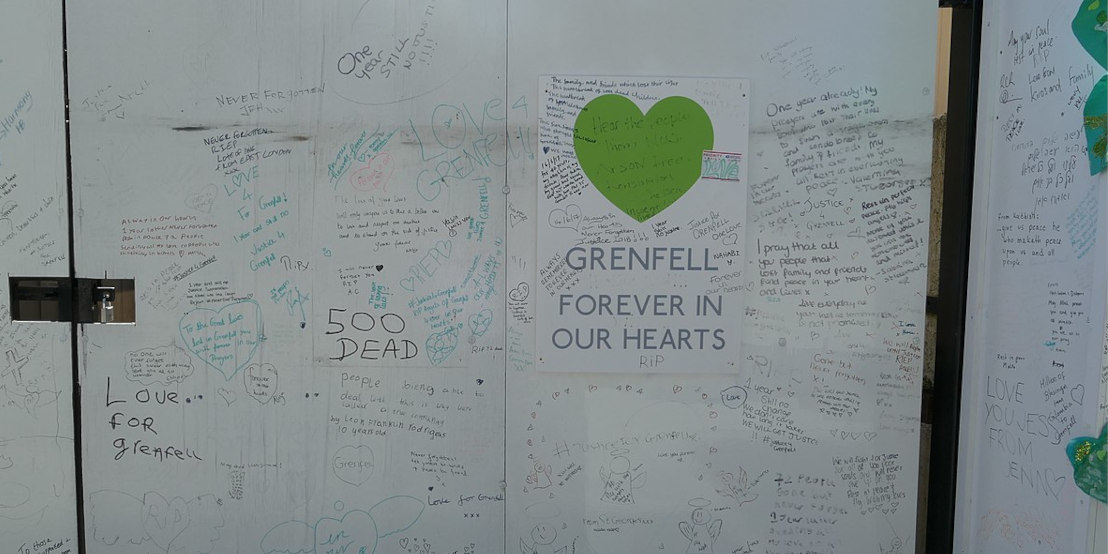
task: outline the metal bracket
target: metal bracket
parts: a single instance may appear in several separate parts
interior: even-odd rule
[[[99,324],[135,324],[134,279],[98,279],[59,277],[9,277],[11,316],[13,321],[68,322]]]

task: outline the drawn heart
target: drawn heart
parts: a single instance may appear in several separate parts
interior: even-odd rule
[[[721,390],[721,400],[724,405],[731,409],[739,409],[744,405],[748,398],[748,391],[746,388],[739,386],[731,386]]]
[[[28,393],[23,397],[24,408],[29,413],[34,414],[35,410],[38,406],[41,399],[41,393],[37,391]]]
[[[865,431],[864,436],[867,441],[871,441],[877,436],[877,432],[866,432]]]
[[[229,304],[217,311],[205,308],[197,308],[184,314],[179,324],[180,334],[187,348],[192,354],[220,372],[228,381],[250,362],[260,344],[261,328],[261,314],[260,307],[255,300],[244,300]]]
[[[332,468],[337,478],[346,483],[357,487],[369,480],[375,469],[374,455],[372,449],[366,445],[353,446],[347,445],[337,451],[332,462]]]
[[[342,519],[330,518],[323,518],[318,521],[315,527],[315,552],[339,551],[335,547],[335,543],[341,536],[342,546],[347,547],[345,551],[353,553],[360,552],[370,553],[375,551],[377,545],[378,535],[377,524],[367,511],[353,510],[344,515]]]
[[[452,242],[448,240],[439,240],[435,245],[433,249],[439,253],[442,258],[450,258],[452,250]]]
[[[217,196],[217,187],[213,184],[209,184],[201,190],[187,196],[184,203],[189,207],[203,213],[210,213],[215,200]]]
[[[550,226],[555,228],[578,229],[582,218],[581,208],[575,204],[568,204],[565,209],[557,208],[551,210],[548,216],[548,222]]]
[[[168,550],[171,544],[185,529],[189,525],[190,519],[188,507],[182,498],[176,497],[167,502],[161,495],[155,492],[147,492],[143,498],[142,517],[142,526],[147,535],[153,542],[164,550]]]
[[[484,380],[482,379],[476,379],[476,382],[478,386],[482,385],[484,382]]]
[[[482,336],[490,329],[493,318],[492,309],[486,308],[479,312],[470,316],[469,323],[472,334],[476,336]]]
[[[387,152],[379,152],[369,159],[366,166],[352,173],[349,178],[350,186],[356,190],[365,192],[384,191],[397,165],[394,161],[392,155]]]
[[[278,379],[278,375],[274,365],[267,363],[262,364],[252,364],[247,367],[244,373],[244,382],[247,394],[253,398],[261,404],[265,404],[271,400],[277,391]]]
[[[237,395],[232,391],[221,387],[217,391],[222,398],[224,399],[228,406],[232,405],[237,399]]]
[[[380,272],[384,269],[384,265],[379,264],[375,266],[375,269],[378,271],[376,272]]]
[[[432,365],[436,366],[446,360],[455,349],[458,343],[458,327],[451,327],[443,331],[430,335],[425,344],[427,353]]]
[[[403,537],[399,539],[399,545],[400,545],[402,549],[407,550],[407,547],[409,540],[407,537]]]
[[[1072,387],[1070,391],[1071,397],[1075,403],[1083,406],[1083,402],[1085,394],[1085,389],[1083,384],[1079,384],[1073,387]]]
[[[415,278],[413,277],[406,277],[401,279],[400,283],[401,287],[410,292],[414,292]]]
[[[517,286],[508,293],[509,299],[518,302],[526,301],[529,296],[529,286],[527,282],[520,282]]]
[[[700,179],[704,150],[712,150],[714,138],[711,120],[702,107],[691,99],[679,96],[668,97],[659,101],[644,115],[634,102],[622,95],[608,94],[593,98],[579,113],[574,126],[574,149],[581,168],[597,190],[619,209],[638,222],[644,222],[669,207],[688,191]]]
[[[738,233],[732,233],[722,238],[722,243],[725,245],[735,245],[738,240]]]
[[[510,214],[510,223],[511,227],[514,227],[527,218],[523,213],[518,212],[514,212]]]
[[[865,291],[867,295],[871,295],[876,291],[877,287],[874,285],[869,285],[865,287]]]
[[[594,384],[590,384],[588,388],[589,392],[594,392],[599,388]]]

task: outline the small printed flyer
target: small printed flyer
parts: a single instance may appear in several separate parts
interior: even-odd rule
[[[539,371],[637,373],[729,373],[738,371],[744,301],[750,82],[746,79],[673,77],[573,76],[542,76],[539,85],[541,99],[537,234],[536,365]]]

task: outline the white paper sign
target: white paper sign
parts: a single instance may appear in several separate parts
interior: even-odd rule
[[[544,104],[540,124],[537,296],[537,368],[548,371],[663,372],[729,372],[737,370],[743,304],[741,294],[744,281],[750,84],[744,79],[645,77],[546,76],[539,83]]]

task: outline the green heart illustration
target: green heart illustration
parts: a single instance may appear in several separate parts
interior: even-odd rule
[[[1108,504],[1108,423],[1101,430],[1098,438],[1083,436],[1072,439],[1065,449],[1074,469],[1074,482],[1080,489],[1091,497]]]
[[[1071,29],[1080,44],[1102,67],[1108,68],[1108,46],[1105,42],[1105,25],[1108,21],[1108,1],[1102,0],[1084,0],[1071,23]]]
[[[1084,124],[1088,148],[1088,156],[1090,164],[1090,175],[1095,175],[1108,168],[1108,154],[1106,154],[1106,132],[1108,132],[1108,116],[1106,108],[1106,77],[1102,76],[1100,80],[1094,85],[1086,101],[1084,112]],[[1079,42],[1101,67],[1108,67],[1108,42],[1105,35],[1108,24],[1108,0],[1084,0],[1071,24],[1072,31]]]
[[[668,97],[657,102],[644,116],[634,102],[622,95],[608,94],[592,99],[579,113],[574,126],[574,148],[580,166],[593,185],[614,205],[638,222],[644,222],[666,209],[687,192],[700,177],[704,150],[711,150],[713,145],[713,126],[705,110],[693,100],[678,96]]]

